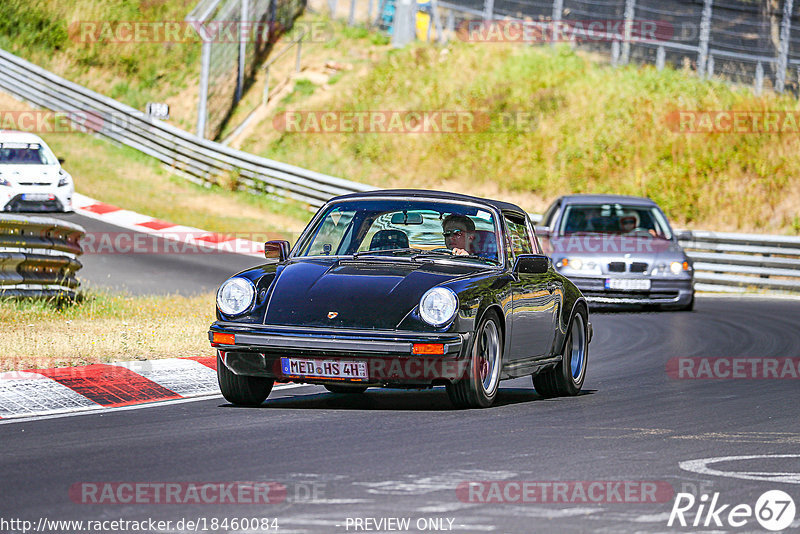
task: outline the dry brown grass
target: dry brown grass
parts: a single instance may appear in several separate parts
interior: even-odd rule
[[[207,338],[208,327],[214,320],[214,294],[206,294],[190,297],[176,295],[136,297],[91,292],[83,301],[59,309],[51,302],[0,300],[0,322],[3,326],[3,335],[0,339],[0,371],[5,371],[70,366],[138,359],[151,359],[214,355]]]

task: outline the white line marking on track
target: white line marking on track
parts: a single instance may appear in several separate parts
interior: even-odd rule
[[[195,402],[217,398],[223,399],[222,395],[217,393],[210,393],[205,395],[200,395],[189,398],[150,402],[149,403],[120,407],[77,409],[81,411],[72,411],[65,413],[47,415],[12,418],[0,420],[0,425],[60,418],[79,416],[104,414],[157,407],[162,407],[166,405]],[[273,391],[278,391],[308,386],[308,384],[286,384],[273,387]]]
[[[708,464],[713,464],[723,462],[731,462],[747,460],[766,459],[795,458],[800,458],[800,454],[776,454],[772,455],[762,455],[734,456],[710,458],[691,460],[680,462],[679,467],[684,470],[700,474],[726,477],[747,480],[753,480],[784,483],[795,484],[800,484],[800,472],[776,472],[772,473],[745,471],[741,472],[733,471],[725,471],[710,468]]]

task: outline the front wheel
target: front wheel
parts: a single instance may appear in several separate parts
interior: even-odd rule
[[[545,371],[533,376],[533,382],[536,392],[545,397],[566,396],[574,396],[580,392],[585,379],[588,357],[588,332],[585,314],[582,310],[578,310],[572,318],[562,353],[562,360],[552,369]]]
[[[217,359],[217,373],[219,386],[223,396],[227,401],[235,405],[250,406],[257,406],[263,403],[271,392],[274,384],[274,380],[266,377],[260,377],[236,375],[226,367],[218,352]]]
[[[495,399],[497,394],[502,362],[503,341],[499,320],[494,312],[488,312],[481,321],[473,344],[471,357],[466,375],[456,382],[447,385],[448,396],[455,407],[460,408],[482,408],[491,406]]]

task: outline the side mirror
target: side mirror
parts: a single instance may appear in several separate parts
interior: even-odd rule
[[[687,230],[684,230],[680,231],[676,231],[675,234],[675,238],[679,241],[690,241],[693,239],[693,235],[691,231]]]
[[[290,245],[288,241],[284,240],[275,240],[271,241],[264,242],[264,247],[265,257],[268,259],[278,259],[279,263],[285,261],[288,257],[290,249]]]
[[[550,228],[546,226],[535,226],[534,229],[536,235],[541,238],[549,238],[551,234]]]
[[[544,255],[525,254],[518,257],[514,266],[514,272],[521,274],[542,274],[547,273],[551,266],[551,261],[549,257]]]

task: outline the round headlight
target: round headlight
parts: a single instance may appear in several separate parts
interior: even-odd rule
[[[422,297],[419,304],[420,316],[427,323],[433,326],[442,326],[453,318],[457,310],[457,298],[454,292],[448,288],[440,287],[435,287],[426,292]]]
[[[677,275],[681,273],[683,269],[683,267],[682,263],[678,262],[672,262],[669,267],[672,274]]]
[[[244,278],[236,277],[228,280],[222,284],[217,293],[217,305],[220,311],[226,315],[237,315],[242,313],[248,309],[252,305],[255,295],[255,288],[252,282]]]
[[[572,258],[574,259],[570,259],[568,264],[572,269],[577,270],[581,270],[583,267],[583,261],[579,258]]]

